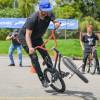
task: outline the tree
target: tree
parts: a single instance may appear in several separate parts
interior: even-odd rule
[[[0,0],[0,9],[2,9],[8,7],[12,7],[13,0]]]
[[[22,13],[21,13],[20,9],[16,8],[17,9],[8,8],[4,8],[6,9],[1,9],[0,12],[0,17],[4,18],[9,17],[14,17],[15,18],[22,17]]]
[[[74,2],[74,0],[56,0],[57,5],[54,10],[55,13],[58,18],[80,18],[81,15],[82,17],[82,13],[79,8],[79,4],[78,6],[79,3]],[[62,4],[62,2],[63,2],[63,3]]]
[[[54,12],[57,18],[78,18],[81,14],[81,12],[75,10],[75,8],[69,5],[66,5],[62,7],[55,7]]]
[[[88,16],[86,17],[85,17],[81,20],[80,25],[80,30],[86,32],[86,27],[88,24],[92,24],[94,27],[94,31],[99,31],[100,29],[100,22],[95,20],[93,17],[89,16]]]
[[[18,0],[18,6],[20,10],[21,8],[21,11],[24,17],[25,17],[29,16],[32,11],[34,11],[34,4],[38,1],[36,0]]]
[[[96,8],[97,16],[96,18],[99,22],[100,20],[100,0],[95,0],[96,2]]]
[[[75,9],[75,12],[80,12],[81,14],[80,13],[81,17],[80,15],[81,19],[82,17],[91,16],[98,20],[99,19],[100,21],[100,0],[56,0],[58,6],[62,7],[66,5],[70,5],[71,7]]]

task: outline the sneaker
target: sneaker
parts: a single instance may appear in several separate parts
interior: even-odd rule
[[[81,73],[84,74],[85,74],[85,69],[84,71],[83,67]]]
[[[22,67],[22,64],[19,64],[20,67]]]
[[[15,66],[15,64],[10,64],[7,66]]]
[[[82,68],[81,73],[84,74],[85,74],[85,68]]]
[[[85,74],[85,67],[83,63],[80,67],[81,69],[81,73],[84,74]]]
[[[45,80],[40,81],[42,82],[43,87],[45,87],[46,88],[50,86],[50,85],[52,85]]]
[[[100,70],[97,70],[97,74],[100,74]]]

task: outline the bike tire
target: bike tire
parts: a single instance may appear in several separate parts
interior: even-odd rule
[[[57,92],[64,92],[66,88],[64,80],[62,79],[58,71],[57,70],[53,70],[49,68],[46,68],[44,71],[44,75],[46,80],[48,81],[46,82],[51,82],[50,88],[51,87],[52,88]],[[52,78],[53,73],[54,74],[56,75],[57,79],[56,80],[54,83],[50,81],[52,80],[48,78],[51,76],[46,75],[48,74],[46,73],[50,73]],[[59,81],[61,85],[61,89],[59,86],[58,88],[56,84],[55,86],[55,83],[56,82]],[[55,73],[56,73],[57,74],[55,74]]]
[[[63,62],[68,69],[76,74],[80,79],[86,83],[88,83],[88,79],[77,69],[75,64],[71,61],[71,59],[67,57],[63,57],[62,61],[63,59]]]
[[[93,65],[91,65],[90,69],[90,73],[93,74],[95,74],[97,66],[96,63],[96,59],[95,61],[94,57],[92,61]]]
[[[92,65],[91,65],[89,61],[88,61],[86,65],[85,70],[86,73],[90,73],[90,69]]]

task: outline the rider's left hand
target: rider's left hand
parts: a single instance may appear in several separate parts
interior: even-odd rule
[[[93,53],[96,49],[96,46],[93,46]]]
[[[56,22],[55,25],[56,28],[59,28],[61,24],[62,23]]]

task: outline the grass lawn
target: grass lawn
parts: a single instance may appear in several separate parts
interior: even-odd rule
[[[82,57],[82,52],[79,41],[78,39],[70,39],[64,40],[60,39],[62,40],[57,40],[58,42],[58,47],[57,47],[60,52],[64,55],[67,56],[71,56],[71,57],[75,56]],[[8,53],[8,49],[10,44],[10,41],[0,41],[0,55],[3,54],[7,54]],[[54,42],[52,39],[51,42],[50,40],[46,46],[48,48],[52,48],[54,46]],[[99,57],[100,57],[100,47],[97,48],[97,49]],[[23,54],[25,54],[24,50],[23,49]],[[51,50],[50,53],[52,53]]]

